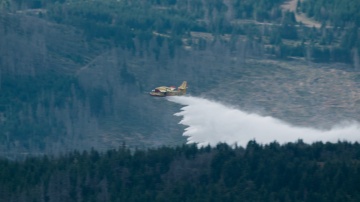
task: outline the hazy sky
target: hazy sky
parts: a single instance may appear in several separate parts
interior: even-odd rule
[[[279,143],[294,142],[300,139],[307,143],[311,143],[315,141],[332,142],[336,142],[339,140],[345,140],[353,142],[360,140],[360,125],[357,123],[350,123],[334,126],[331,130],[323,131],[311,128],[294,127],[287,123],[278,119],[268,116],[266,117],[255,114],[250,114],[234,108],[226,106],[220,103],[201,98],[182,96],[168,97],[168,100],[179,104],[180,111],[174,115],[183,117],[180,123],[188,127],[184,131],[183,135],[188,137],[188,143],[198,143],[200,146],[205,145],[215,145],[220,142],[225,142],[229,144],[237,144],[245,147],[249,140],[255,140],[259,143],[266,144],[276,140]]]

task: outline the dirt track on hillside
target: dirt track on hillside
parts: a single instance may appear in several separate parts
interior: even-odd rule
[[[297,22],[301,22],[305,25],[309,27],[313,27],[320,28],[322,24],[312,19],[307,17],[304,13],[297,13],[296,11],[297,1],[299,0],[290,0],[288,1],[287,1],[281,6],[282,10],[286,11],[287,10],[295,13],[295,17]]]

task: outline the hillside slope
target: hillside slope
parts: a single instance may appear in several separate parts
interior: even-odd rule
[[[294,26],[285,22],[279,27],[283,15],[277,12],[282,1],[277,1],[270,5],[250,4],[264,10],[273,8],[273,17],[266,13],[256,13],[256,19],[250,19],[254,14],[238,10],[244,6],[240,1],[232,5],[227,1],[214,5],[200,2],[171,4],[161,3],[143,4],[137,1],[132,4],[127,1],[119,2],[111,0],[104,2],[99,1],[40,5],[31,5],[35,8],[10,8],[0,13],[0,65],[1,69],[0,120],[0,155],[11,157],[30,154],[57,153],[76,149],[81,150],[95,148],[101,150],[118,147],[124,143],[133,148],[144,148],[165,145],[176,145],[186,142],[182,136],[183,127],[178,125],[179,119],[173,116],[179,106],[161,99],[148,97],[148,92],[155,87],[163,85],[179,85],[184,79],[190,84],[189,93],[194,96],[203,96],[234,105],[246,110],[277,117],[296,125],[319,127],[326,127],[343,120],[353,119],[359,121],[359,75],[356,65],[344,64],[318,64],[311,62],[317,58],[337,61],[353,57],[350,63],[358,64],[356,48],[350,46],[342,52],[335,46],[343,36],[343,30],[334,30],[333,42],[318,46],[318,37],[325,30],[313,30],[308,33],[308,28]],[[279,31],[295,28],[298,38],[279,35]],[[351,56],[344,53],[356,53]],[[301,44],[301,37],[306,41]]]

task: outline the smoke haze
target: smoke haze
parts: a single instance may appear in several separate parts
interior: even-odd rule
[[[255,140],[259,143],[265,144],[276,141],[280,144],[290,142],[294,142],[301,139],[306,143],[311,143],[317,141],[330,142],[345,141],[354,142],[360,140],[360,128],[359,124],[354,122],[335,126],[330,130],[324,131],[311,128],[295,127],[280,120],[269,116],[264,117],[256,114],[246,113],[235,108],[228,107],[216,102],[201,98],[183,96],[167,97],[169,101],[184,105],[179,112],[173,115],[182,117],[180,124],[187,126],[183,134],[188,137],[187,140],[188,143],[196,143],[200,146],[205,146],[209,144],[213,146],[220,142],[224,142],[231,145],[235,144],[245,147],[249,140]]]

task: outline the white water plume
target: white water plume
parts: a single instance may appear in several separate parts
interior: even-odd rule
[[[301,139],[306,143],[312,143],[317,141],[330,142],[345,141],[354,142],[360,140],[360,127],[358,123],[349,123],[336,126],[329,130],[324,131],[311,128],[297,127],[293,126],[273,117],[266,116],[266,117],[255,114],[249,114],[235,108],[228,107],[216,102],[201,98],[184,96],[177,97],[168,97],[168,100],[185,106],[179,112],[173,115],[183,117],[179,123],[188,126],[183,134],[188,137],[187,143],[196,143],[200,146],[212,145],[213,146],[220,142],[224,142],[231,145],[236,144],[240,146],[246,146],[249,140],[254,140],[259,143],[266,144],[276,141],[281,144],[289,142],[294,142]]]

